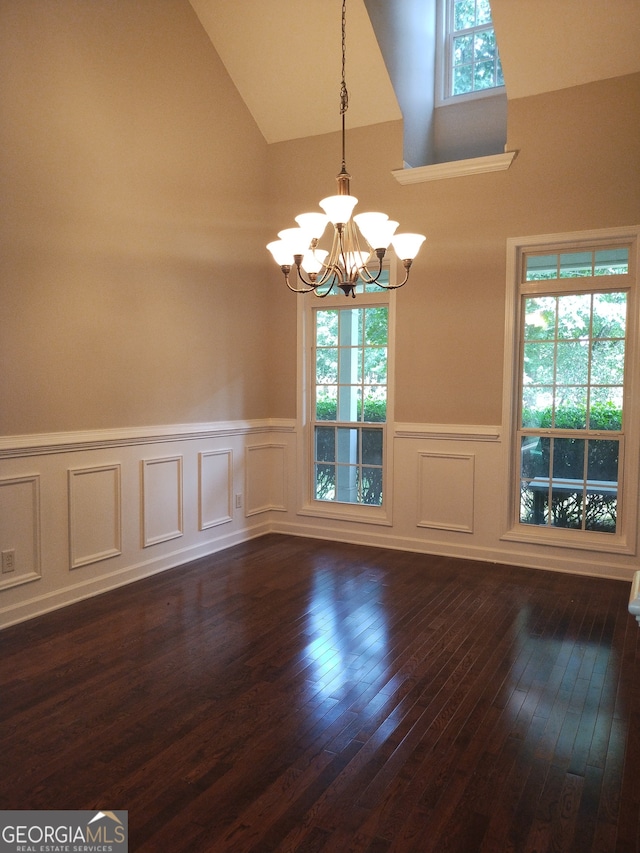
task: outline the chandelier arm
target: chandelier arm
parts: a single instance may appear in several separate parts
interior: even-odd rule
[[[372,249],[366,240],[366,254],[374,255],[378,258],[379,266],[377,272],[370,271],[367,263],[358,269],[356,279],[359,277],[365,284],[377,284],[382,273],[383,265],[383,259],[386,253],[386,249]],[[347,244],[351,244],[354,254],[365,254],[362,250],[359,237],[359,232],[352,220],[347,223],[346,231]]]
[[[286,285],[292,292],[297,293],[309,293],[315,289],[311,286],[304,289],[300,289],[296,288],[291,285],[289,276],[291,268],[289,265],[282,265],[281,269],[284,275]]]
[[[337,280],[334,276],[326,290],[322,292],[318,289],[314,290],[314,295],[319,298],[325,298],[330,295],[334,292],[334,287]]]
[[[360,270],[360,276],[365,283],[369,284],[376,284],[381,287],[385,286],[378,283],[383,270],[383,260],[387,250],[379,249],[374,251],[379,262],[378,270],[375,274],[369,270],[368,265],[363,266]]]
[[[324,298],[332,293],[334,287],[339,280],[335,271],[327,270],[327,274],[319,281],[314,284],[311,284],[307,290],[297,292],[313,292],[315,297]],[[324,291],[321,288],[326,287]]]
[[[301,267],[302,255],[296,255],[294,258],[298,279],[304,284],[308,286],[309,290],[298,292],[310,292],[310,290],[316,290],[324,285],[328,281],[332,274],[335,275],[335,271],[331,265],[322,264],[322,272],[320,276],[316,273],[309,274],[309,279],[305,278]]]
[[[340,264],[344,273],[344,279],[348,276],[347,247],[345,244],[345,224],[340,223],[336,225],[335,237],[335,241],[337,241],[337,250],[335,258],[336,267]],[[349,223],[346,223],[346,228],[348,228]]]
[[[412,263],[412,259],[406,259],[402,262],[405,269],[405,276],[402,282],[398,284],[392,285],[387,285],[383,284],[378,281],[376,282],[377,286],[385,290],[394,290],[398,289],[406,284],[409,278],[410,270]]]

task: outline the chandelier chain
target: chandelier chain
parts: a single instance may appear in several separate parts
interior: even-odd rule
[[[342,19],[341,24],[342,46],[342,67],[340,97],[340,110],[342,130],[342,170],[341,174],[347,175],[346,166],[346,114],[348,107],[348,91],[346,85],[346,0],[342,1]]]
[[[342,54],[340,104],[342,148],[342,168],[337,177],[338,193],[319,202],[325,214],[307,213],[295,217],[299,227],[282,230],[278,235],[280,239],[269,243],[267,247],[282,270],[287,288],[296,293],[313,293],[317,297],[323,298],[339,289],[347,296],[355,297],[357,288],[374,284],[384,290],[395,290],[407,283],[410,267],[425,236],[414,234],[395,234],[397,223],[381,212],[370,212],[351,217],[357,199],[350,195],[350,176],[346,169],[346,115],[349,97],[346,82],[346,0],[342,0],[341,42]],[[391,243],[405,270],[404,280],[396,284],[386,283],[383,273],[383,260]],[[330,251],[319,248],[318,243],[329,221],[333,226],[333,239]],[[292,266],[302,287],[297,287],[289,281]]]
[[[346,85],[346,0],[343,0],[342,7],[342,71],[340,97],[340,112],[342,116],[348,110],[348,91]]]

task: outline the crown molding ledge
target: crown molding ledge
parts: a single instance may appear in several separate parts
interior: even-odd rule
[[[191,440],[269,432],[294,432],[296,421],[283,419],[264,419],[252,421],[233,421],[193,424],[165,425],[160,426],[24,435],[0,437],[0,460],[10,458],[66,453],[81,450],[92,450],[118,446],[129,446]]]
[[[507,170],[515,158],[517,151],[510,151],[501,154],[493,155],[404,169],[393,170],[392,174],[400,184],[405,185],[476,174]]]

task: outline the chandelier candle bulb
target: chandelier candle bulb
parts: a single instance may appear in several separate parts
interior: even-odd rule
[[[369,244],[373,249],[386,248],[390,245],[392,237],[399,224],[397,221],[390,220],[386,214],[378,212],[367,212],[354,216],[354,221]]]
[[[291,249],[293,255],[303,255],[310,247],[310,240],[307,232],[300,228],[291,228],[283,230],[278,233],[278,237]]]
[[[294,258],[293,253],[284,241],[280,240],[276,240],[269,243],[266,248],[271,252],[277,264],[282,267],[290,267],[293,263]]]
[[[357,203],[358,199],[349,195],[334,195],[321,200],[319,204],[325,212],[328,218],[334,225],[345,224],[350,220],[353,209]]]
[[[345,78],[346,40],[346,0],[342,1],[342,76],[340,92],[340,111],[342,127],[342,159],[341,170],[337,176],[338,194],[322,199],[319,204],[325,213],[315,212],[304,213],[294,217],[299,227],[284,229],[277,234],[280,239],[266,245],[284,274],[286,286],[295,293],[312,293],[319,297],[326,297],[338,287],[346,296],[355,297],[358,284],[375,285],[386,290],[393,290],[403,286],[408,281],[411,264],[426,237],[418,234],[394,234],[400,223],[390,219],[385,213],[374,211],[351,216],[358,200],[349,194],[350,176],[346,169],[345,156],[346,125],[345,116],[349,104]],[[390,243],[404,266],[406,277],[398,284],[386,284],[381,280],[384,258]],[[329,222],[333,225],[333,237],[330,252],[317,247]],[[289,279],[293,265],[301,287],[294,286]]]
[[[296,215],[295,220],[302,229],[308,233],[310,240],[319,240],[322,236],[329,220],[326,214],[313,212]]]

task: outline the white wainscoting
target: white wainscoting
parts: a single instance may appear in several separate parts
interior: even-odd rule
[[[183,536],[184,531],[183,526],[183,456],[174,456],[165,458],[147,459],[142,461],[143,544],[144,548],[160,543]]]
[[[40,478],[37,474],[5,478],[0,478],[0,551],[14,551],[13,571],[0,575],[0,592],[41,578]]]
[[[286,511],[287,507],[286,502],[287,487],[286,474],[286,444],[269,443],[252,445],[246,447],[246,506],[247,516],[257,515],[271,510]]]
[[[70,568],[73,569],[119,555],[122,549],[121,530],[122,520],[121,511],[121,464],[75,469],[68,470]]]
[[[501,426],[490,425],[458,425],[397,423],[393,432],[392,489],[393,494],[391,523],[366,523],[350,518],[339,519],[339,512],[315,517],[308,505],[299,515],[289,512],[272,519],[272,529],[279,532],[331,540],[351,542],[472,560],[478,563],[493,562],[550,570],[620,579],[630,581],[637,566],[637,554],[624,554],[614,551],[596,552],[533,542],[509,541],[506,536],[507,522],[504,512],[505,468],[505,451]]]
[[[475,492],[474,483],[474,466],[475,456],[471,454],[431,453],[418,453],[419,495],[418,499],[417,526],[458,532],[473,533]]]
[[[199,529],[203,530],[233,521],[233,450],[228,448],[199,453]]]
[[[295,512],[287,472],[295,466],[295,425],[294,421],[260,420],[11,437],[0,438],[0,551],[15,551],[14,570],[0,575],[0,627],[4,627],[185,563],[271,531],[270,510]]]
[[[638,569],[637,554],[582,551],[506,539],[502,495],[504,484],[504,450],[499,426],[398,424],[391,437],[393,513],[383,524],[340,518],[340,514],[316,516],[300,505],[298,431],[294,420],[267,420],[0,438],[0,551],[15,551],[15,570],[0,575],[0,626],[6,626],[180,565],[269,532],[357,543],[475,560],[479,568],[486,561],[629,580]]]

